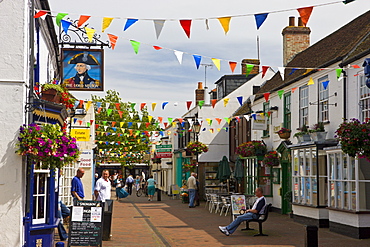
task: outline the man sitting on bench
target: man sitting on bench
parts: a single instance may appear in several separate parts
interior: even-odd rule
[[[255,189],[255,194],[258,198],[253,205],[252,209],[248,209],[244,214],[240,215],[231,223],[227,226],[225,227],[219,226],[220,231],[227,236],[234,233],[235,231],[242,222],[245,221],[253,219],[258,219],[260,215],[264,213],[263,211],[266,204],[266,201],[264,196],[263,195],[263,189],[259,187]]]

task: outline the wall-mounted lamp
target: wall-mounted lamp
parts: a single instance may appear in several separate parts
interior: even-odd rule
[[[277,111],[278,110],[278,106],[272,106],[271,108],[270,106],[270,111]]]

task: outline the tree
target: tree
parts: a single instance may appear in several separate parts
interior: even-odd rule
[[[150,137],[159,131],[159,123],[150,117],[146,107],[141,108],[141,112],[135,111],[135,103],[124,103],[119,96],[119,93],[114,90],[108,90],[106,97],[100,97],[93,94],[92,99],[95,106],[96,142],[98,151],[97,154],[97,164],[110,162],[113,163],[121,163],[121,165],[131,167],[136,163],[145,163],[149,162],[149,156],[150,148]]]

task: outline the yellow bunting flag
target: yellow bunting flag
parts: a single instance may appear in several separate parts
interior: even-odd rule
[[[152,111],[154,111],[157,104],[158,103],[152,103]]]
[[[229,30],[229,26],[231,18],[232,17],[221,17],[223,18],[218,18],[219,21],[225,32],[225,36]]]
[[[215,64],[216,68],[220,71],[220,59],[212,58],[212,62]]]
[[[264,119],[265,116],[264,113],[260,113],[261,118]]]
[[[124,123],[125,122],[120,122],[120,128],[122,128]]]
[[[150,122],[151,124],[151,122],[153,118],[153,116],[148,115],[149,124]]]
[[[92,101],[88,101],[86,105],[86,113],[88,111],[92,103]]]
[[[227,123],[230,124],[230,118],[226,117],[224,118]]]
[[[109,27],[114,18],[106,17],[103,18],[102,27],[102,31],[103,33],[106,29],[107,28]]]
[[[172,122],[172,127],[174,128],[177,124],[177,122]]]
[[[229,99],[230,98],[226,98],[222,100],[224,100],[224,107],[226,107],[227,103],[228,105]]]
[[[208,130],[212,133],[214,133],[214,129],[212,128]]]
[[[217,128],[217,131],[220,132],[221,128]]]
[[[314,85],[314,80],[312,78],[311,76],[307,85]]]
[[[302,74],[305,75],[312,71],[314,69],[306,69],[306,71]]]
[[[92,42],[93,37],[95,33],[95,30],[90,28],[85,27],[85,30],[86,34],[88,37],[89,42]]]

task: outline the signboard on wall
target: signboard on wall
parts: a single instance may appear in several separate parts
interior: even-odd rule
[[[82,150],[80,153],[79,160],[78,159],[79,163],[78,162],[79,167],[92,167],[93,161],[93,151],[91,150]]]
[[[104,91],[103,77],[104,59],[104,49],[89,49],[63,48],[61,52],[62,54],[62,82],[68,90],[73,91]]]
[[[85,141],[90,141],[90,129],[88,128],[74,128],[72,129],[71,130],[71,136],[77,139],[76,140],[76,141],[87,142]]]
[[[266,130],[267,126],[267,117],[261,117],[261,116],[256,114],[255,119],[253,116],[252,118],[252,122],[251,126],[252,130]]]
[[[156,158],[171,158],[172,156],[172,144],[168,144],[164,145],[156,145]]]

